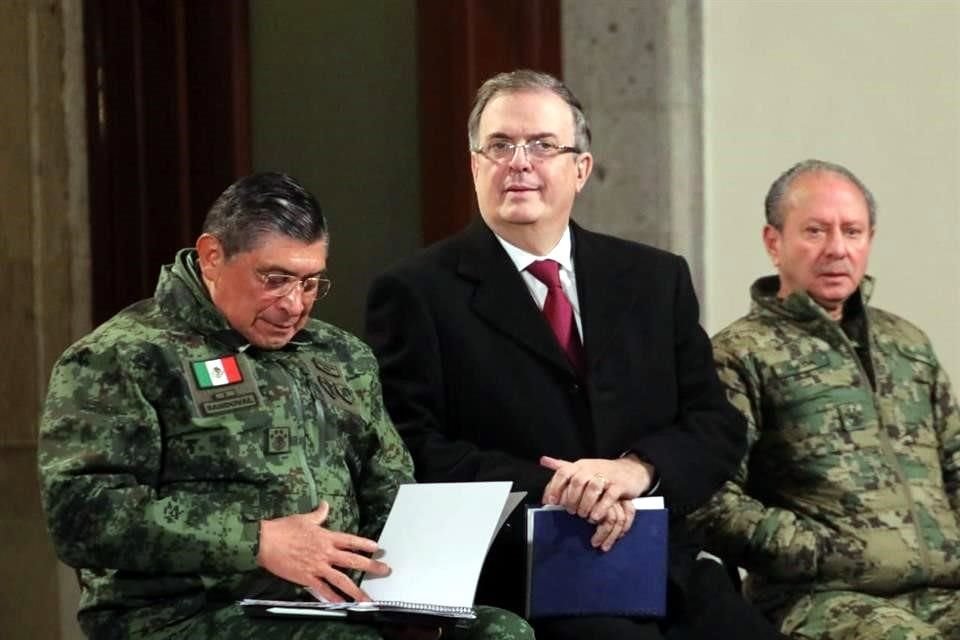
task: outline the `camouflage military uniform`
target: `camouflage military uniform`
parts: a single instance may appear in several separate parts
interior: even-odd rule
[[[960,638],[960,416],[947,379],[924,333],[903,319],[867,305],[873,283],[868,277],[848,304],[844,324],[833,320],[804,293],[778,300],[779,279],[763,278],[753,285],[751,313],[714,336],[715,359],[730,400],[748,419],[749,451],[735,482],[729,482],[694,518],[719,550],[749,570],[748,594],[792,635],[804,638]]]
[[[186,249],[162,272],[154,298],[131,306],[65,351],[54,368],[42,419],[39,460],[44,504],[53,541],[62,560],[78,569],[82,590],[79,620],[91,638],[214,638],[219,637],[378,638],[375,628],[327,622],[249,620],[234,602],[241,597],[297,597],[301,590],[257,567],[259,520],[312,511],[324,500],[331,505],[326,527],[377,538],[399,484],[412,481],[412,461],[383,409],[375,360],[362,341],[314,319],[284,348],[273,352],[249,346],[212,305],[198,276],[195,252]],[[473,630],[488,638],[519,639],[530,633],[525,624],[501,612],[485,610]]]

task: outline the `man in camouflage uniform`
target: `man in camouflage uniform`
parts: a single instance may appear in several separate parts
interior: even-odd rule
[[[761,278],[752,286],[752,311],[714,337],[715,360],[731,401],[748,419],[750,447],[736,482],[729,482],[696,517],[718,549],[749,571],[747,591],[786,632],[797,638],[895,640],[960,638],[960,416],[945,373],[924,333],[902,318],[868,305],[873,283],[864,276],[875,225],[875,200],[863,184],[847,169],[831,163],[807,161],[793,167],[774,182],[767,197],[764,243],[780,276]]]
[[[131,306],[70,347],[55,365],[42,418],[39,461],[43,500],[58,556],[77,569],[83,593],[78,618],[90,638],[379,638],[381,633],[433,639],[439,630],[386,628],[329,622],[246,618],[235,602],[241,597],[304,598],[304,586],[334,601],[365,597],[349,575],[361,571],[382,576],[389,567],[369,557],[399,485],[412,480],[412,461],[383,409],[375,359],[359,339],[309,316],[313,303],[330,289],[325,274],[328,236],[325,219],[312,195],[283,174],[257,174],[230,186],[211,208],[195,249],[183,249],[162,272],[154,297]],[[527,625],[509,613],[486,609],[463,635],[498,640],[533,637]]]

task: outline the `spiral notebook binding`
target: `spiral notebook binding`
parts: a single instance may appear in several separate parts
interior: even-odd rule
[[[476,611],[471,606],[442,605],[404,601],[388,601],[382,600],[357,603],[353,602],[334,603],[315,601],[294,601],[247,599],[243,599],[238,603],[245,607],[273,608],[284,609],[314,609],[328,611],[342,611],[350,615],[364,615],[371,613],[392,611],[397,612],[432,615],[449,618],[476,619]]]
[[[381,607],[390,607],[398,609],[426,611],[430,612],[457,615],[467,615],[472,616],[476,614],[472,607],[419,603],[403,601],[383,600],[377,600],[371,604]]]

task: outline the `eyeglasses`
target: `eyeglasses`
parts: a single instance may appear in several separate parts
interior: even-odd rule
[[[505,140],[493,140],[480,147],[472,149],[475,153],[479,153],[495,163],[503,163],[513,159],[517,149],[523,149],[529,161],[544,160],[566,153],[581,153],[580,149],[572,146],[563,146],[546,140],[539,139],[520,144]]]
[[[258,273],[257,274],[262,283],[264,292],[273,297],[282,298],[288,295],[299,285],[304,297],[322,298],[328,294],[332,284],[329,279],[317,276],[300,278],[294,275],[279,273]]]

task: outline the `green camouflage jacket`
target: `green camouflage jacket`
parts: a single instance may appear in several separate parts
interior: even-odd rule
[[[412,462],[383,407],[375,360],[366,345],[347,333],[314,319],[284,348],[273,352],[250,347],[213,306],[197,274],[194,251],[184,250],[162,271],[154,297],[131,306],[67,349],[54,367],[42,418],[39,452],[42,495],[52,539],[60,559],[79,570],[82,592],[80,619],[87,633],[98,638],[119,627],[146,632],[202,610],[253,595],[293,595],[295,588],[257,567],[259,520],[312,511],[324,500],[332,506],[326,527],[377,538],[399,484],[412,481]]]
[[[693,519],[706,530],[712,546],[751,572],[750,592],[757,601],[776,600],[797,591],[849,589],[875,594],[887,594],[923,585],[960,586],[960,415],[948,381],[924,333],[903,319],[867,305],[873,282],[867,277],[860,287],[876,389],[856,356],[855,347],[838,323],[805,294],[795,294],[782,301],[777,299],[778,277],[758,279],[751,291],[753,302],[750,313],[713,337],[715,360],[729,399],[748,419],[748,451],[735,482],[728,482]]]

